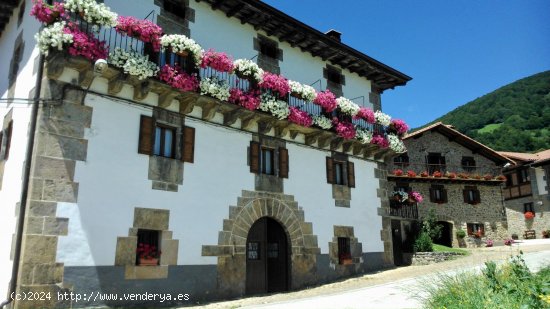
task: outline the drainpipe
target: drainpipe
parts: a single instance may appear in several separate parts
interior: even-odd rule
[[[9,288],[8,298],[0,304],[0,308],[4,308],[13,301],[12,296],[16,291],[21,255],[21,251],[27,202],[30,175],[33,151],[35,139],[35,132],[37,124],[38,110],[40,99],[44,64],[45,60],[43,55],[40,54],[39,59],[39,63],[35,85],[35,92],[32,104],[29,133],[29,138],[27,141],[27,145],[24,166],[24,172],[22,182],[22,188],[20,202],[20,207],[17,225],[15,249],[12,270],[12,275]]]

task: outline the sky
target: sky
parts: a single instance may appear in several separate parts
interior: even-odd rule
[[[421,126],[472,100],[517,80],[550,69],[550,0],[342,0],[338,1],[318,0],[263,0],[268,4],[322,32],[332,29],[342,32],[342,42],[413,78],[407,85],[384,91],[382,98],[382,110],[395,118],[403,119],[413,128]]]

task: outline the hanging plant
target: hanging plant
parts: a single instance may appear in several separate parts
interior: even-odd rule
[[[160,39],[161,46],[163,51],[168,50],[171,52],[184,56],[191,55],[196,67],[200,66],[202,62],[203,52],[201,46],[191,39],[184,35],[178,34],[173,34],[171,35],[163,35]]]
[[[322,107],[322,109],[326,112],[332,112],[338,105],[336,98],[333,93],[328,90],[329,89],[326,90],[318,93],[314,101],[314,103]]]
[[[233,64],[233,60],[223,52],[216,52],[212,49],[210,49],[204,53],[202,59],[201,64],[201,68],[211,67],[213,69],[219,72],[232,72],[234,68]]]
[[[300,125],[305,127],[309,127],[312,125],[313,121],[311,117],[307,112],[299,110],[298,108],[294,107],[290,107],[289,111],[290,111],[288,118],[289,121]]]
[[[39,21],[45,24],[49,25],[58,20],[65,15],[65,9],[63,3],[59,2],[56,2],[52,5],[47,4],[42,0],[33,0],[33,6],[31,9],[30,15],[35,17]]]
[[[94,0],[66,0],[64,6],[66,10],[71,12],[80,14],[83,19],[87,22],[92,24],[99,25],[107,27],[112,27],[116,26],[117,22],[117,13],[111,12],[109,7],[102,3],[98,3]]]
[[[163,32],[162,28],[154,23],[148,20],[138,19],[134,17],[130,16],[119,16],[117,19],[117,24],[115,28],[117,32],[125,34],[128,36],[136,38],[146,43],[150,43],[154,51],[156,52],[160,51],[160,38]]]

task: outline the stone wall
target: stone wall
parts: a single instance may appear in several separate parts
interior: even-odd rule
[[[461,255],[461,254],[453,252],[418,252],[413,256],[412,261],[412,265],[427,265],[435,263],[443,262],[449,260],[454,259]]]
[[[542,238],[542,230],[550,230],[550,201],[546,199],[546,196],[530,196],[527,197],[509,200],[505,201],[506,207],[506,215],[507,215],[509,235],[516,234],[518,235],[519,239],[523,239],[523,235],[526,230],[535,230],[537,238]],[[533,203],[533,207],[535,212],[535,218],[531,220],[526,220],[524,216],[524,203]],[[542,202],[542,205],[541,205],[537,202]]]

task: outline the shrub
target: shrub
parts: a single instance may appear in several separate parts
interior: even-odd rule
[[[415,242],[414,247],[416,252],[432,252],[433,250],[433,244],[431,239],[428,233],[425,232],[421,232],[421,233]]]
[[[456,234],[457,238],[461,239],[465,238],[466,234],[466,232],[464,230],[460,229],[459,228],[456,232]]]

